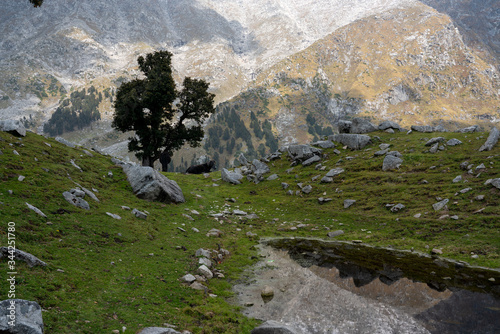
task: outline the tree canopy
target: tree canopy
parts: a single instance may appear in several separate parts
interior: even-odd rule
[[[171,64],[172,54],[167,51],[158,51],[138,58],[139,69],[144,73],[145,79],[137,79],[124,83],[118,88],[114,105],[115,111],[112,126],[122,132],[135,131],[135,136],[130,138],[128,148],[141,160],[143,165],[152,167],[154,163],[160,156],[162,152],[170,154],[179,149],[186,143],[194,147],[199,145],[204,136],[203,123],[206,118],[215,111],[213,104],[215,95],[208,92],[209,84],[203,80],[185,77],[182,90],[178,91],[173,77]]]
[[[30,2],[31,3],[32,3],[34,7],[38,7],[41,6],[44,0],[29,0]]]

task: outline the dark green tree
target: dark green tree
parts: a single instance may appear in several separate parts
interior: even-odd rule
[[[118,88],[114,105],[115,111],[112,126],[121,132],[135,131],[135,136],[130,138],[128,147],[142,162],[143,166],[153,166],[154,162],[160,157],[162,151],[170,155],[187,143],[194,147],[199,146],[204,135],[203,122],[215,110],[213,104],[215,94],[208,93],[209,83],[202,80],[185,77],[181,91],[177,91],[173,77],[171,64],[172,54],[167,51],[157,51],[138,58],[139,69],[144,73],[145,79],[137,79],[124,83]]]
[[[38,7],[42,5],[43,1],[44,0],[29,0],[30,2],[31,3],[32,3],[34,7]]]

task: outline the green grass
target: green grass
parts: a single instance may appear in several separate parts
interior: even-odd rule
[[[477,152],[488,134],[440,134],[448,139],[457,138],[465,144],[434,154],[426,153],[425,141],[438,134],[394,134],[376,133],[382,140],[362,151],[341,150],[339,157],[331,150],[324,150],[328,157],[321,163],[328,168],[323,172],[298,165],[289,175],[290,161],[285,157],[269,164],[273,172],[280,175],[279,180],[231,185],[219,180],[221,172],[213,172],[208,179],[201,175],[165,174],[182,188],[187,203],[173,205],[139,200],[134,196],[122,170],[111,162],[111,158],[94,153],[90,158],[80,148],[72,149],[56,142],[31,133],[22,139],[0,132],[0,228],[0,245],[7,245],[7,222],[16,222],[16,246],[48,263],[48,267],[30,267],[17,261],[16,297],[36,301],[42,306],[46,333],[105,333],[127,327],[126,333],[136,333],[142,328],[169,323],[196,333],[248,333],[259,321],[243,317],[238,307],[230,304],[231,285],[242,279],[242,272],[259,259],[255,247],[260,237],[296,236],[325,238],[328,231],[342,229],[345,233],[338,240],[362,240],[368,244],[429,252],[433,248],[442,248],[445,257],[493,268],[500,268],[500,229],[499,190],[483,183],[488,179],[500,177],[499,148],[489,152]],[[214,249],[227,248],[232,254],[216,267],[224,272],[225,278],[211,280],[207,285],[213,297],[183,285],[178,279],[187,273],[194,273],[197,267],[195,252],[198,248]],[[61,193],[75,187],[74,181],[89,189],[95,188],[99,203],[87,198],[92,210],[78,209],[65,201]],[[404,156],[404,163],[398,171],[381,172],[383,157],[373,157],[379,143],[389,143]],[[346,170],[330,184],[321,184],[310,179],[337,166]],[[217,220],[209,214],[238,209],[260,216],[253,220],[231,216]],[[312,184],[313,190],[309,195],[287,196],[280,183],[287,182],[293,191],[298,190],[297,183]],[[476,166],[483,162],[488,168],[478,177],[468,175],[458,167],[465,159]],[[435,212],[432,207],[437,197],[449,198],[448,211]],[[148,220],[140,220],[120,206],[126,206],[149,212]],[[402,203],[407,207],[396,214],[385,207],[389,203]],[[43,218],[27,208],[26,202],[38,207],[49,217]],[[7,261],[0,261],[0,281],[7,277]],[[205,235],[213,227],[225,233],[216,239]],[[348,209],[343,208],[344,199],[356,199],[356,203]],[[317,201],[317,197],[331,197],[332,201],[320,206]],[[462,175],[468,182],[452,183],[456,175]],[[457,215],[459,219],[439,219],[443,214]],[[473,189],[465,194],[454,195],[466,186]],[[105,212],[117,213],[123,219],[115,220]],[[82,173],[70,164],[71,158],[82,168]],[[475,197],[481,194],[486,196],[485,201],[476,201]],[[256,238],[246,237],[248,231],[258,234]],[[183,214],[190,214],[196,220],[188,220]],[[479,255],[478,259],[471,259],[471,252]],[[236,198],[236,203],[228,202],[226,198]],[[17,180],[20,174],[26,177],[22,182]],[[192,232],[192,227],[199,229],[200,233]],[[1,291],[4,300],[8,291]],[[307,226],[295,229],[300,223]],[[201,215],[191,214],[194,209]]]

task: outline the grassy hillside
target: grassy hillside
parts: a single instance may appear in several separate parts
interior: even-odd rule
[[[500,176],[499,147],[489,152],[478,152],[488,133],[463,134],[447,133],[434,134],[374,133],[381,138],[363,151],[351,151],[338,145],[339,155],[331,149],[323,151],[328,156],[322,161],[325,171],[299,165],[288,172],[291,163],[286,156],[269,164],[271,172],[280,175],[278,180],[234,186],[220,181],[220,171],[214,172],[209,176],[166,173],[167,177],[176,181],[183,190],[187,203],[173,205],[139,200],[134,196],[122,170],[111,162],[111,158],[94,153],[90,156],[80,148],[71,149],[53,140],[30,133],[22,139],[0,131],[0,246],[7,245],[7,222],[16,222],[16,248],[31,253],[47,263],[48,267],[30,267],[17,260],[16,297],[36,301],[42,306],[46,333],[107,333],[127,327],[125,333],[135,333],[144,327],[172,324],[195,333],[248,333],[259,322],[241,316],[238,307],[228,304],[232,284],[241,278],[242,270],[258,260],[255,247],[260,237],[297,236],[326,238],[328,231],[343,229],[339,240],[360,240],[369,244],[428,252],[434,248],[441,248],[444,256],[477,265],[500,268],[500,191],[484,181]],[[230,251],[230,256],[216,266],[226,277],[211,279],[207,285],[210,293],[199,292],[183,285],[178,279],[187,273],[195,273],[197,266],[196,249],[217,249],[221,247]],[[94,189],[100,203],[86,197],[91,207],[88,211],[74,207],[63,198],[62,193],[76,187],[75,182],[88,189]],[[382,172],[383,157],[374,157],[380,143],[391,143],[391,150],[402,152],[404,162],[398,171]],[[427,153],[426,140],[436,136],[458,139],[465,143],[435,154]],[[329,185],[311,180],[337,166],[346,170]],[[313,188],[312,193],[289,196],[280,183],[287,182],[293,191],[299,190],[297,183],[310,184]],[[256,219],[231,215],[216,219],[210,215],[236,209],[259,215]],[[475,167],[483,163],[487,168],[470,176],[458,166],[466,160]],[[432,207],[437,197],[450,199],[447,211],[435,212]],[[147,220],[138,219],[122,206],[149,212]],[[6,260],[0,261],[0,280],[4,281],[8,272]],[[393,214],[386,206],[390,204],[405,204],[405,209]],[[215,227],[224,233],[219,237],[207,237],[205,233]],[[26,206],[26,202],[35,206],[48,216],[44,219]],[[344,199],[354,199],[357,203],[345,210],[343,205]],[[319,197],[330,197],[332,201],[321,205],[317,202]],[[121,216],[120,221],[108,216],[107,212]],[[451,182],[459,174],[465,181]],[[473,188],[463,195],[459,191],[468,187]],[[73,160],[83,171],[73,166],[69,160]],[[479,195],[486,196],[481,202],[475,198]],[[249,238],[247,231],[258,235]],[[458,216],[455,220],[443,215]],[[7,299],[5,289],[0,295]]]

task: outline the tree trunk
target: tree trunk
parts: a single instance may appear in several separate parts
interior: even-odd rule
[[[148,166],[154,168],[154,160],[150,157],[143,157],[142,160],[142,166]]]

